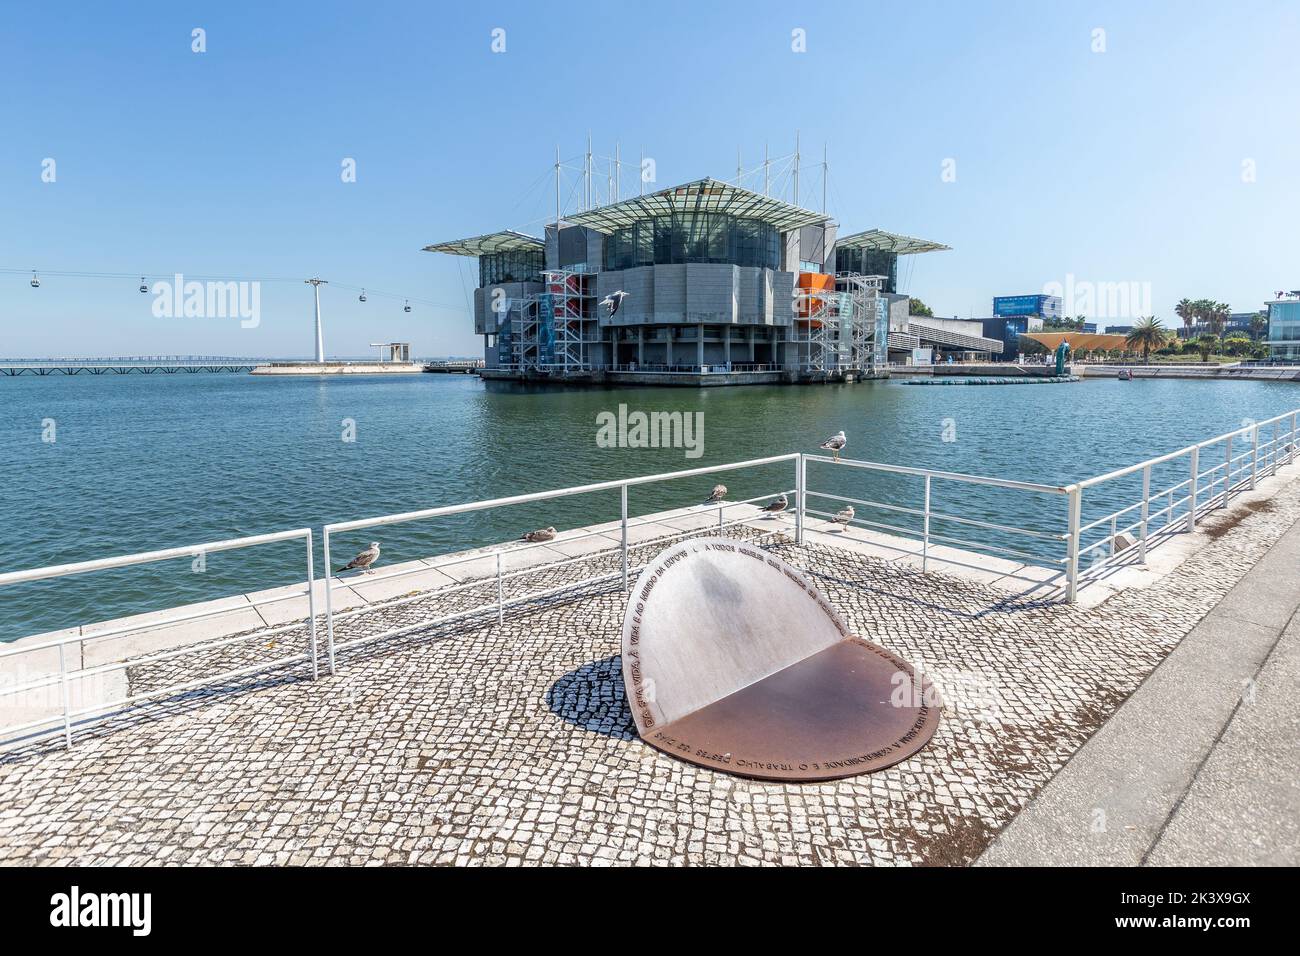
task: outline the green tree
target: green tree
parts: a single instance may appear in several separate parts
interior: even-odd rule
[[[1183,322],[1186,334],[1190,339],[1190,334],[1197,317],[1196,303],[1186,298],[1182,298],[1175,307],[1175,312]]]
[[[1250,319],[1250,329],[1255,339],[1263,338],[1268,328],[1268,318],[1266,312],[1258,312]]]
[[[1196,339],[1196,347],[1201,356],[1202,362],[1209,362],[1211,356],[1220,343],[1218,336],[1210,333],[1204,333]]]
[[[918,298],[912,297],[909,300],[909,314],[914,316],[927,317],[933,317],[933,312],[923,301]]]
[[[1142,352],[1144,364],[1149,362],[1150,353],[1162,347],[1168,335],[1168,331],[1163,326],[1161,321],[1152,315],[1141,319],[1126,337],[1126,344],[1129,349]]]
[[[1236,357],[1241,356],[1249,356],[1253,351],[1254,342],[1245,331],[1235,331],[1225,336],[1222,340],[1222,346],[1225,354]]]

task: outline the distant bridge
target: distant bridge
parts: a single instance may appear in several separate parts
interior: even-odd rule
[[[156,374],[246,372],[270,360],[254,358],[219,356],[131,356],[127,357],[91,358],[0,359],[0,376],[41,375]]]

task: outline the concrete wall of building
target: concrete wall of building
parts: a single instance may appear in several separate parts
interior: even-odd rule
[[[692,263],[649,266],[600,273],[597,277],[597,295],[600,299],[619,289],[629,294],[613,319],[601,317],[601,327],[621,327],[648,324],[672,324],[676,325],[719,324],[777,326],[789,326],[792,320],[792,296],[795,277],[790,273],[724,264]]]
[[[798,273],[801,259],[800,254],[800,230],[793,230],[784,234],[781,259],[781,270],[793,273]]]
[[[891,332],[906,332],[910,309],[910,296],[893,293],[880,293],[889,301],[889,327]]]
[[[966,335],[984,336],[982,320],[966,320],[935,318],[926,317],[922,318],[917,317],[928,326]]]
[[[738,321],[739,277],[740,266],[722,264],[693,263],[685,265],[685,320],[689,323],[734,323]]]
[[[476,334],[495,334],[498,330],[498,316],[492,307],[496,291],[499,290],[503,299],[519,299],[542,291],[542,284],[537,282],[516,282],[514,283],[501,283],[475,289],[474,294],[474,321]]]

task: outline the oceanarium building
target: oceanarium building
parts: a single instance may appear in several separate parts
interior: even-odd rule
[[[728,183],[706,179],[575,213],[546,228],[544,239],[509,230],[428,246],[425,250],[478,258],[480,280],[474,294],[475,332],[483,336],[486,378],[692,383],[833,380],[884,374],[891,349],[899,361],[924,344],[938,351],[984,354],[1001,350],[1001,342],[948,329],[939,321],[910,317],[907,296],[897,293],[898,257],[949,248],[942,244],[874,230],[841,237],[829,216]],[[616,311],[600,303],[616,291],[625,293]]]

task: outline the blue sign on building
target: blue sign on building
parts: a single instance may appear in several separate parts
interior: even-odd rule
[[[1041,294],[1031,294],[1029,295],[1002,296],[993,298],[993,312],[995,316],[1003,317],[1024,316],[1040,316],[1046,318],[1061,318],[1062,301],[1060,297]]]

